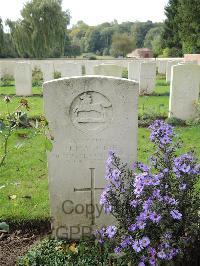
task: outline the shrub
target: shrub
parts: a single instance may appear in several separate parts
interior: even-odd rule
[[[37,246],[32,249],[23,257],[19,258],[18,262],[18,266],[46,265],[55,265],[59,266],[70,265],[89,266],[94,265],[92,266],[99,265],[113,265],[112,263],[113,259],[109,255],[109,251],[108,247],[102,247],[97,243],[92,240],[85,241],[81,241],[77,244],[72,242],[71,244],[67,243],[63,240],[45,240]],[[121,263],[114,265],[126,265]]]
[[[126,68],[124,68],[122,74],[122,78],[124,78],[128,79],[128,69]]]
[[[32,85],[35,86],[42,86],[43,80],[43,74],[41,70],[39,68],[35,67],[32,72]]]
[[[58,79],[61,78],[61,72],[55,71],[54,72],[54,79]]]
[[[185,126],[186,124],[184,120],[178,118],[172,117],[173,118],[168,118],[166,121],[167,123],[173,126]]]
[[[12,86],[13,84],[14,77],[11,75],[6,74],[6,76],[5,74],[2,78],[1,76],[1,86],[5,87],[8,86]]]
[[[199,195],[195,190],[195,186],[200,174],[200,166],[192,152],[180,155],[177,155],[177,150],[180,146],[180,141],[175,140],[175,134],[173,131],[173,127],[160,120],[156,120],[150,127],[151,132],[150,141],[154,144],[155,152],[150,159],[150,165],[148,166],[140,162],[134,163],[131,169],[116,156],[114,152],[110,152],[106,167],[106,177],[108,184],[101,196],[100,202],[107,214],[112,213],[116,219],[116,225],[104,227],[96,232],[96,237],[102,245],[107,238],[115,247],[113,251],[117,254],[125,254],[125,258],[128,258],[132,265],[175,265],[179,265],[179,261],[183,262],[191,250],[193,250],[199,239]],[[196,265],[191,260],[187,265]]]

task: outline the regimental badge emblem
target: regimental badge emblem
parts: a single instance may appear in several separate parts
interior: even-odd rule
[[[110,101],[107,97],[100,93],[93,91],[89,91],[81,94],[76,97],[73,101],[70,108],[70,114],[71,120],[74,125],[74,126],[83,131],[93,131],[105,129],[110,123],[112,119],[113,115],[113,110],[112,105]]]

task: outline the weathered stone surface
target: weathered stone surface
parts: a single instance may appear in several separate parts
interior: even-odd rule
[[[137,111],[138,83],[129,80],[116,78],[97,76],[86,76],[82,77],[66,78],[44,83],[44,94],[45,112],[49,125],[51,134],[54,138],[53,145],[53,149],[48,155],[49,182],[51,210],[53,230],[54,235],[67,238],[79,238],[86,233],[97,227],[100,227],[105,224],[110,224],[113,218],[104,214],[99,203],[100,194],[107,183],[104,178],[105,172],[105,164],[109,150],[113,150],[121,156],[123,160],[131,164],[137,157],[137,128],[138,124]]]
[[[122,77],[123,68],[121,66],[109,64],[102,64],[94,66],[94,75],[110,76],[117,77]]]
[[[32,64],[24,62],[26,63],[16,63],[15,70],[15,79],[16,95],[21,96],[28,96],[32,95],[32,70],[31,65]]]
[[[54,67],[53,62],[46,62],[48,61],[44,62],[41,66],[41,70],[43,74],[43,80],[44,82],[49,81],[54,79]]]
[[[128,65],[128,79],[132,80],[139,81],[140,77],[140,68],[141,62],[144,62],[140,60],[133,60],[133,62],[130,62]]]
[[[151,94],[153,91],[155,87],[156,77],[156,63],[154,62],[144,62],[146,63],[141,63],[140,68],[139,88],[139,91],[140,95],[145,94]]]
[[[60,63],[55,63],[54,66],[55,71],[57,71],[61,73],[61,77],[69,77],[78,76],[82,76],[82,68],[80,64],[72,63],[62,62],[58,62]]]
[[[196,113],[195,104],[199,97],[200,75],[200,66],[196,65],[188,64],[181,64],[172,67],[172,78],[170,88],[170,92],[169,113],[169,117],[174,117],[185,120],[189,119],[194,118]]]
[[[177,61],[169,61],[167,62],[166,77],[166,82],[171,82],[171,76],[172,66],[177,65],[181,62]]]

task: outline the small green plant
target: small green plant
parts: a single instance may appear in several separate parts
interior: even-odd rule
[[[4,75],[1,79],[0,85],[3,87],[10,86],[14,85],[13,84],[14,78],[12,75],[5,74],[7,75]]]
[[[173,126],[185,126],[186,124],[187,123],[183,120],[178,118],[173,117],[171,118],[167,118],[166,121],[167,123]]]
[[[68,243],[63,240],[45,240],[28,252],[25,256],[20,258],[17,265],[20,266],[45,265],[70,266],[76,265],[83,266],[91,266],[106,265],[115,266],[119,265],[123,266],[127,266],[127,263],[123,262],[125,261],[120,259],[119,258],[117,262],[115,258],[110,252],[110,248],[109,245],[104,245],[104,248],[95,241],[91,239],[83,240],[78,243]]]
[[[61,78],[61,72],[58,71],[54,71],[54,79],[58,79]]]
[[[34,87],[38,86],[42,86],[43,80],[43,76],[42,72],[39,68],[35,67],[32,73],[32,84]]]
[[[122,74],[122,78],[124,78],[128,79],[128,69],[126,68],[124,68]]]
[[[11,100],[9,96],[5,96],[4,100],[6,107],[6,112],[5,116],[1,118],[0,123],[0,134],[2,135],[3,139],[3,146],[2,148],[3,152],[1,157],[0,158],[0,167],[2,167],[8,154],[8,142],[14,130],[15,129],[21,127],[30,127],[29,120],[27,115],[26,112],[22,111],[24,107],[28,112],[29,108],[28,101],[25,99],[21,99],[19,105],[14,112],[10,112],[9,108],[9,104]]]
[[[82,75],[85,75],[86,73],[86,69],[84,65],[82,65]]]

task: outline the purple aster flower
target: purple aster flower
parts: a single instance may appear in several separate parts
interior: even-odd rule
[[[143,221],[138,221],[137,224],[138,229],[142,230],[143,229],[146,227],[146,223]]]
[[[155,248],[149,247],[148,246],[148,251],[147,249],[148,253],[152,256],[150,257],[155,257],[156,253],[156,252]]]
[[[164,196],[164,199],[167,204],[172,205],[178,205],[177,199],[176,201],[175,199],[168,196]]]
[[[130,206],[134,208],[138,206],[138,201],[136,200],[132,200],[129,202]]]
[[[157,255],[159,258],[164,259],[167,257],[166,252],[165,254],[164,250],[162,250],[158,252]]]
[[[108,238],[113,238],[115,235],[117,231],[117,227],[115,226],[108,226],[106,230],[106,235],[107,233]]]
[[[159,223],[161,219],[161,215],[154,213],[156,212],[151,212],[149,215],[150,220],[155,223]]]
[[[97,239],[97,241],[101,244],[105,243],[104,242],[105,236],[105,228],[104,227],[99,230],[95,230],[94,234]]]
[[[121,240],[121,244],[120,244],[122,248],[125,248],[129,246],[130,244],[131,246],[132,241],[132,237],[130,236],[124,236],[122,242]]]
[[[147,237],[143,237],[140,241],[140,243],[144,248],[148,246],[149,246],[150,242],[150,239]]]
[[[137,229],[137,225],[135,224],[131,224],[128,228],[129,231],[133,232]]]
[[[115,247],[114,250],[115,254],[119,254],[122,250],[122,248],[118,246],[119,247]]]
[[[155,120],[151,126],[149,127],[151,131],[150,138],[151,141],[156,144],[160,144],[159,145],[161,148],[172,142],[172,138],[174,137],[173,128],[172,126],[168,124],[163,121],[159,120]]]
[[[140,266],[145,266],[144,262],[141,262],[137,265]]]
[[[114,152],[113,151],[109,151],[108,156],[108,160],[107,158],[106,164],[108,167],[113,163],[114,159]]]
[[[184,190],[185,190],[187,185],[184,183],[179,185],[179,189],[183,191]]]
[[[177,210],[173,210],[171,211],[170,212],[170,213],[173,218],[173,219],[180,220],[182,218],[182,214]]]
[[[152,206],[153,200],[149,198],[150,199],[148,199],[145,201],[144,202],[142,206],[143,206],[143,210],[148,211],[151,206]],[[146,216],[147,216],[147,215],[146,214]]]
[[[143,248],[143,246],[141,246],[140,242],[137,240],[135,240],[132,244],[132,248],[137,252],[135,253],[139,253]]]
[[[200,172],[196,169],[198,169],[195,159],[192,153],[186,153],[174,159],[174,165],[173,170],[177,177],[180,177],[182,173],[187,174],[197,174]]]
[[[149,259],[149,264],[153,266],[156,266],[156,262],[155,257],[154,259],[153,257]]]
[[[112,207],[109,202],[108,197],[108,192],[110,191],[110,187],[109,186],[105,188],[102,193],[100,197],[100,205],[102,205],[106,214],[107,214],[111,213],[112,209]]]

